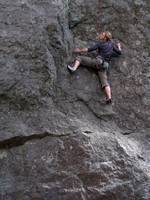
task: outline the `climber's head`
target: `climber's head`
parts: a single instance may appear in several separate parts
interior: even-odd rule
[[[112,39],[112,35],[109,31],[105,31],[105,32],[100,33],[98,37],[99,40],[108,41]]]

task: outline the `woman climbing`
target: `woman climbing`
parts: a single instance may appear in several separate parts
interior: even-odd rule
[[[75,60],[74,64],[73,65],[69,65],[67,66],[70,71],[72,72],[76,71],[79,66],[82,65],[93,68],[98,70],[98,74],[100,79],[102,88],[104,91],[106,98],[106,104],[111,104],[112,102],[111,90],[110,86],[108,82],[108,71],[111,58],[117,55],[121,55],[121,47],[120,43],[114,44],[116,43],[112,42],[112,35],[110,32],[106,31],[99,34],[98,39],[99,41],[93,46],[89,48],[77,48],[73,51],[77,53],[86,52],[90,52],[96,50],[98,51],[98,55],[96,58],[92,58],[85,56],[78,56]]]

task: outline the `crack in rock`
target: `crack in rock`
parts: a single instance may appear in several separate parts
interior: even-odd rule
[[[47,132],[46,130],[46,132],[39,134],[33,134],[29,136],[17,136],[1,141],[0,142],[0,149],[11,149],[11,148],[23,145],[27,142],[30,141],[38,139],[36,140],[38,140],[42,139],[46,137],[62,137],[70,135],[69,133],[67,134],[61,134],[57,135],[53,133]]]

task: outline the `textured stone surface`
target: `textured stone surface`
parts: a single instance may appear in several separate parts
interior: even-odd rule
[[[0,116],[0,199],[5,200],[67,200],[71,199],[84,200],[146,200],[150,199],[150,161],[149,157],[150,149],[150,131],[149,127],[150,115],[149,111],[150,107],[150,68],[149,49],[150,37],[149,33],[150,19],[150,6],[148,0],[139,1],[107,0],[100,7],[97,0],[90,1],[78,0],[13,0],[0,0]],[[66,66],[69,61],[74,59],[76,55],[72,53],[73,47],[83,47],[93,44],[99,30],[110,30],[117,39],[121,41],[123,48],[123,54],[121,58],[113,60],[110,74],[114,102],[112,106],[106,106],[104,102],[104,96],[99,85],[99,80],[95,72],[82,67],[72,75],[66,70]]]

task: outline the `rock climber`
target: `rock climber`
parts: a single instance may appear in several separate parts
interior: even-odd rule
[[[112,40],[112,34],[108,31],[107,31],[99,34],[97,38],[98,40],[96,43],[96,44],[89,48],[77,48],[73,51],[76,53],[89,52],[96,50],[97,50],[98,54],[96,58],[92,58],[85,56],[77,56],[73,65],[69,65],[67,66],[70,71],[72,72],[76,71],[79,66],[81,65],[92,68],[97,69],[101,84],[103,90],[106,97],[106,104],[111,104],[112,102],[112,97],[110,85],[108,81],[108,72],[111,58],[118,55],[121,55],[121,51],[122,51],[120,42],[114,43]]]

